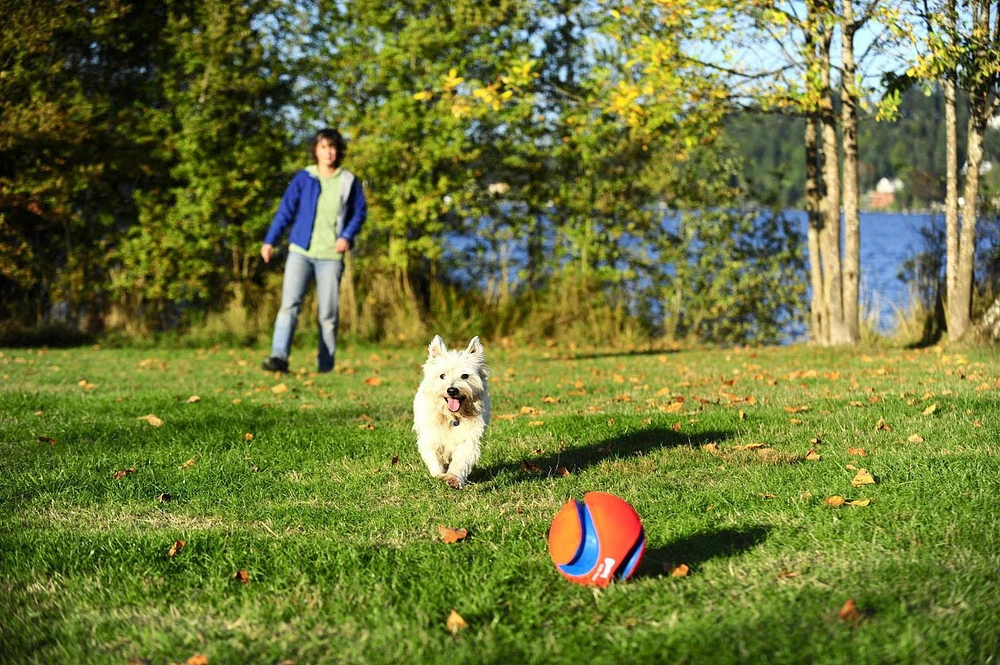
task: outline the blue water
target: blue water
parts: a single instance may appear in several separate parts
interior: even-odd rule
[[[918,229],[930,224],[935,215],[918,213],[917,214],[868,212],[861,214],[860,243],[860,297],[863,317],[870,312],[880,331],[889,332],[894,328],[897,313],[905,312],[910,306],[909,286],[897,277],[905,260],[926,249]],[[803,234],[809,229],[805,211],[791,210],[786,214],[800,223]],[[943,223],[941,214],[936,216]]]

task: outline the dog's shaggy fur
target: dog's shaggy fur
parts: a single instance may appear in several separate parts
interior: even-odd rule
[[[414,400],[414,429],[417,434],[419,451],[432,477],[443,479],[451,488],[460,489],[466,484],[468,476],[480,457],[482,438],[490,417],[490,403],[488,391],[489,369],[486,365],[483,346],[478,337],[474,337],[464,351],[449,350],[440,336],[435,336],[428,348],[429,354],[423,367],[424,376]]]

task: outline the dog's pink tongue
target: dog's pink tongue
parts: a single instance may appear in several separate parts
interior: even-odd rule
[[[454,398],[448,397],[447,400],[447,406],[450,412],[456,412],[460,410],[461,404],[459,400]]]

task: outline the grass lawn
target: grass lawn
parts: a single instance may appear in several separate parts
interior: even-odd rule
[[[309,351],[298,351],[288,376],[259,370],[264,350],[1,350],[0,369],[0,663],[211,663],[996,663],[1000,657],[1000,353],[989,349],[776,349],[661,352],[487,346],[494,416],[472,484],[460,492],[428,477],[416,450],[411,406],[426,350],[348,346],[333,374],[308,373]],[[649,546],[636,577],[600,590],[573,585],[557,574],[546,549],[547,526],[564,501],[598,489],[629,500],[642,517]],[[465,541],[443,543],[438,525],[468,529]],[[466,622],[453,633],[446,624],[453,610]],[[851,485],[863,468],[875,483]],[[828,505],[833,496],[867,505]],[[849,599],[857,611],[839,616]]]

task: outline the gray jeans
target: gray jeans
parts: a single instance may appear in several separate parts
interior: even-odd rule
[[[339,287],[344,268],[343,260],[314,259],[290,250],[286,262],[283,281],[281,306],[276,318],[272,346],[272,356],[288,359],[293,337],[302,302],[311,278],[315,278],[317,290],[319,334],[318,368],[321,372],[333,369],[339,316]]]

